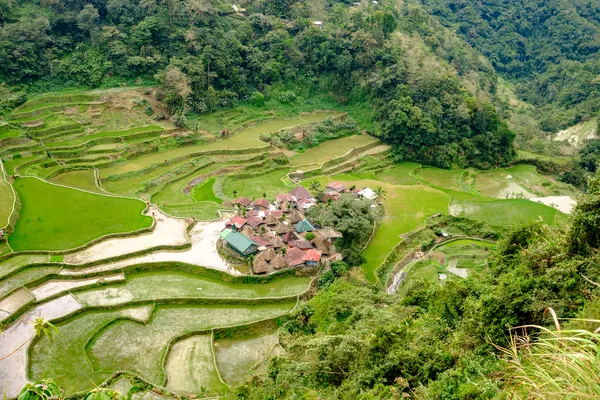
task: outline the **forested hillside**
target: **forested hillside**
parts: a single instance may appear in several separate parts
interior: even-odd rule
[[[492,102],[497,78],[491,65],[462,41],[419,8],[373,3],[357,6],[335,1],[255,1],[239,5],[247,11],[235,12],[231,4],[217,1],[184,0],[154,1],[114,0],[34,2],[2,0],[0,35],[0,78],[7,83],[36,91],[60,87],[81,86],[94,87],[157,80],[165,85],[162,98],[179,123],[184,124],[185,115],[200,114],[231,107],[245,101],[261,102],[264,97],[277,97],[284,104],[306,101],[315,96],[328,97],[340,103],[355,106],[371,133],[394,145],[398,159],[421,161],[446,168],[472,166],[488,168],[504,164],[513,157],[512,134],[498,116]]]
[[[598,76],[600,71],[600,2],[596,0],[586,0],[571,2],[559,0],[541,1],[527,0],[482,1],[420,0],[424,7],[447,26],[454,30],[465,40],[484,54],[498,72],[517,85],[519,96],[542,109],[541,126],[548,131],[555,131],[578,122],[582,119],[596,116],[599,110],[598,101],[600,97]]]

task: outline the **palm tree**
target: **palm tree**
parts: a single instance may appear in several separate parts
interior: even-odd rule
[[[375,195],[376,194],[378,198],[378,202],[381,203],[382,200],[386,198],[387,192],[381,187],[383,186],[378,186],[375,191]]]
[[[322,190],[322,186],[320,182],[316,180],[314,180],[309,183],[309,189],[314,192],[319,192]]]

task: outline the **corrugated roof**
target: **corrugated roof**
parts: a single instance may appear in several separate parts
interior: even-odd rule
[[[228,228],[226,228],[220,232],[220,237],[224,239],[230,234],[232,233],[232,230]]]
[[[244,253],[252,246],[258,246],[257,244],[246,236],[238,232],[232,232],[227,235],[224,239],[227,243],[239,252]]]
[[[290,194],[296,198],[297,200],[308,199],[312,198],[312,196],[308,190],[302,186],[299,186],[290,191]]]
[[[319,262],[321,257],[321,253],[320,251],[311,249],[307,251],[303,258],[303,261],[318,262]]]
[[[305,219],[302,220],[294,225],[295,230],[300,233],[314,231],[315,229],[310,222],[309,222]]]

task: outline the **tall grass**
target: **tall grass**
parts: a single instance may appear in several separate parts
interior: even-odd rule
[[[501,348],[507,357],[509,363],[508,380],[508,397],[514,399],[545,399],[549,400],[560,399],[600,399],[600,327],[594,331],[579,329],[570,329],[562,330],[553,310],[549,310],[553,315],[555,322],[555,326],[553,330],[538,326],[531,326],[521,327],[523,334],[512,336],[511,346],[505,349]],[[584,320],[585,322],[600,326],[600,320]],[[528,329],[536,330],[536,335],[527,334]]]

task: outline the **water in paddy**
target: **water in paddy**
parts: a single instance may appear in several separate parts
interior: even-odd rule
[[[138,301],[177,298],[256,298],[291,296],[297,295],[307,290],[310,279],[305,277],[286,276],[267,283],[246,283],[242,284],[228,283],[218,279],[187,273],[171,271],[155,271],[136,274],[127,276],[127,281],[123,284],[81,292],[76,297],[88,305],[105,305],[122,303],[124,301]]]
[[[324,120],[330,117],[335,117],[342,114],[332,112],[330,113],[313,113],[290,119],[276,119],[259,123],[255,125],[241,130],[226,139],[216,141],[212,143],[181,147],[164,152],[147,154],[128,161],[128,162],[100,170],[101,177],[106,177],[110,175],[119,174],[137,170],[153,164],[163,162],[171,158],[188,155],[199,151],[216,150],[228,150],[247,148],[257,148],[266,147],[267,143],[260,141],[259,138],[260,134],[272,132],[285,128],[289,128],[310,123]]]

